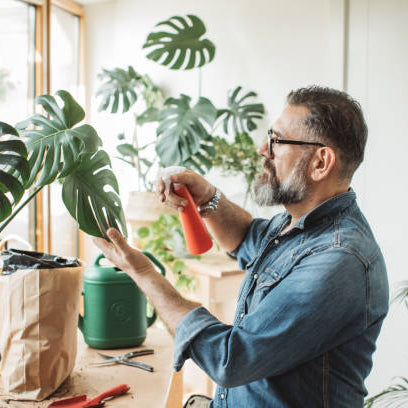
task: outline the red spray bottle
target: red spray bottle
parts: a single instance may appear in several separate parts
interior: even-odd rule
[[[188,204],[185,206],[183,211],[179,213],[185,237],[188,252],[194,255],[202,254],[208,251],[213,245],[212,240],[200,215],[197,209],[197,207],[188,189],[185,185],[177,185],[174,190],[176,194],[182,197],[188,201]],[[163,169],[159,169],[158,178],[161,177],[168,187],[170,175],[183,171],[186,168],[179,166],[174,166]]]

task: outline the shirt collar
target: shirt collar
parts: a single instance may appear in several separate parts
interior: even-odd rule
[[[314,222],[325,217],[329,217],[334,215],[342,211],[350,206],[356,199],[356,195],[353,189],[349,188],[348,192],[341,193],[328,199],[320,204],[309,212],[303,215],[297,222],[294,227],[300,229],[304,229],[305,225],[309,225]],[[284,215],[284,219],[286,220],[290,218],[290,214],[286,211]]]

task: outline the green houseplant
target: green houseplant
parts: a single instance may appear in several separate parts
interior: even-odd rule
[[[36,114],[14,127],[4,122],[0,122],[0,233],[28,202],[46,186],[57,180],[62,184],[62,199],[68,211],[77,222],[80,229],[93,236],[107,238],[106,232],[109,227],[115,227],[127,236],[126,226],[116,178],[110,167],[110,160],[106,152],[100,149],[101,141],[93,126],[78,123],[84,119],[84,111],[68,92],[60,90],[55,96],[43,95],[35,99],[45,114]],[[74,367],[76,355],[78,312],[82,287],[82,274],[84,266],[76,262],[69,263],[69,267],[59,267],[62,260],[52,255],[51,259],[58,259],[56,267],[25,268],[17,264],[7,266],[14,272],[3,271],[0,277],[0,347],[3,390],[10,398],[40,401],[55,391],[69,375]],[[32,259],[42,255],[32,251],[23,255]],[[28,191],[27,197],[23,201],[24,191]]]
[[[99,111],[108,111],[113,114],[132,115],[132,119],[134,123],[132,135],[128,136],[123,132],[118,135],[119,144],[117,146],[118,158],[136,169],[138,177],[137,182],[137,188],[140,192],[142,188],[149,192],[152,188],[151,177],[150,171],[155,163],[156,159],[148,159],[144,154],[147,148],[155,142],[153,141],[143,142],[138,135],[138,128],[147,123],[157,121],[159,113],[163,107],[164,101],[164,97],[162,91],[152,81],[148,75],[141,75],[135,71],[134,67],[130,66],[126,69],[116,68],[111,70],[103,69],[98,76],[100,80],[104,81],[98,90],[97,95],[101,100]]]
[[[226,107],[216,108],[209,98],[200,95],[195,102],[190,95],[181,94],[177,97],[171,96],[164,100],[162,92],[147,75],[138,74],[132,66],[126,69],[103,70],[99,78],[105,81],[99,89],[97,94],[101,100],[99,110],[114,113],[127,113],[139,99],[143,101],[141,113],[134,113],[136,129],[148,122],[157,124],[156,139],[151,142],[155,144],[156,157],[152,160],[158,159],[161,166],[180,165],[197,171],[203,174],[212,168],[215,154],[214,137],[218,132],[233,139],[240,134],[245,133],[250,137],[251,132],[257,129],[256,121],[262,119],[265,113],[263,104],[251,102],[257,95],[254,91],[241,95],[242,87],[238,86],[228,95]],[[174,16],[157,24],[160,30],[149,34],[143,46],[149,52],[146,57],[173,70],[189,70],[202,67],[214,60],[216,47],[208,38],[203,38],[206,32],[205,24],[196,16],[189,15],[185,17]],[[147,159],[136,158],[146,146],[139,143],[120,144],[117,148],[123,159],[135,167],[142,167],[134,163],[145,164],[148,172],[153,162]],[[138,176],[145,177],[143,171]]]
[[[200,95],[195,101],[190,95],[182,94],[164,99],[163,94],[147,75],[142,75],[130,66],[124,69],[103,70],[99,77],[104,82],[99,89],[97,95],[101,99],[99,110],[115,114],[133,112],[134,130],[132,136],[127,138],[123,133],[119,135],[120,143],[117,148],[122,160],[134,167],[137,171],[139,179],[138,188],[151,189],[151,170],[155,165],[166,166],[179,165],[205,174],[214,166],[221,167],[225,174],[243,173],[248,184],[247,195],[256,170],[255,158],[256,150],[250,135],[257,127],[256,121],[262,119],[264,114],[264,105],[252,101],[257,96],[255,92],[242,93],[242,87],[238,86],[228,96],[225,108],[217,109],[209,98]],[[143,46],[147,51],[147,58],[173,70],[190,70],[202,67],[214,60],[216,48],[214,43],[205,37],[206,29],[201,19],[193,15],[183,16],[175,16],[157,24],[158,30],[149,34]],[[141,213],[148,214],[150,208],[156,207],[150,197],[140,199],[140,193],[131,193],[130,205],[127,210],[128,217],[137,237],[139,246],[150,242],[154,247],[157,243],[154,230],[167,227],[168,218],[162,217],[158,213],[148,222],[137,219]],[[166,245],[161,241],[162,248],[167,254],[172,270],[174,265],[182,266],[182,261],[176,257],[172,248],[178,240],[178,232],[172,235],[166,234]],[[156,124],[156,137],[148,141],[143,140],[138,129],[146,123]],[[189,277],[185,276],[180,268],[176,268],[179,282],[189,282]],[[249,160],[239,161],[243,153],[237,150],[245,146],[245,153],[250,153]],[[133,209],[134,203],[149,203],[142,209]],[[146,156],[147,149],[154,144],[155,154]],[[156,227],[150,228],[152,221]],[[226,138],[233,139],[229,144]],[[148,240],[145,234],[151,234]],[[237,140],[241,141],[235,146]]]
[[[62,184],[62,199],[71,216],[77,221],[80,229],[89,234],[98,237],[106,237],[106,230],[111,226],[119,229],[126,235],[127,231],[116,178],[110,168],[110,160],[106,152],[100,149],[101,141],[94,128],[86,124],[76,126],[85,117],[85,112],[69,93],[61,90],[55,93],[62,103],[59,104],[54,96],[42,95],[35,100],[48,116],[37,114],[13,127],[0,121],[0,222],[0,233],[6,227],[25,205],[45,186],[58,179]],[[22,204],[18,205],[26,189],[31,192]]]
[[[157,220],[153,221],[150,225],[142,227],[137,230],[140,245],[143,249],[148,251],[161,261],[166,264],[173,274],[175,281],[175,287],[180,290],[186,289],[191,290],[195,290],[195,279],[184,273],[187,268],[183,260],[183,258],[187,252],[184,235],[180,220],[178,216],[173,214],[161,214]],[[199,255],[193,256],[199,259]]]

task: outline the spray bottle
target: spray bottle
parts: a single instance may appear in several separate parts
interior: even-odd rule
[[[188,201],[188,203],[180,214],[181,221],[185,237],[187,248],[190,254],[197,255],[207,252],[213,245],[211,238],[199,213],[196,205],[187,187],[183,185],[180,185],[174,188],[175,193]],[[162,169],[160,169],[156,178],[162,178],[166,185],[167,190],[170,184],[170,176],[185,170],[185,168],[180,166],[173,166]]]

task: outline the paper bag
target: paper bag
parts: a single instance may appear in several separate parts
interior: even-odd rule
[[[30,269],[20,270],[8,276],[0,276],[0,371],[3,386],[0,394],[11,399],[41,401],[54,392],[69,375],[72,371],[75,363],[77,348],[77,328],[79,305],[82,288],[82,277],[84,267],[74,267],[47,269]]]

